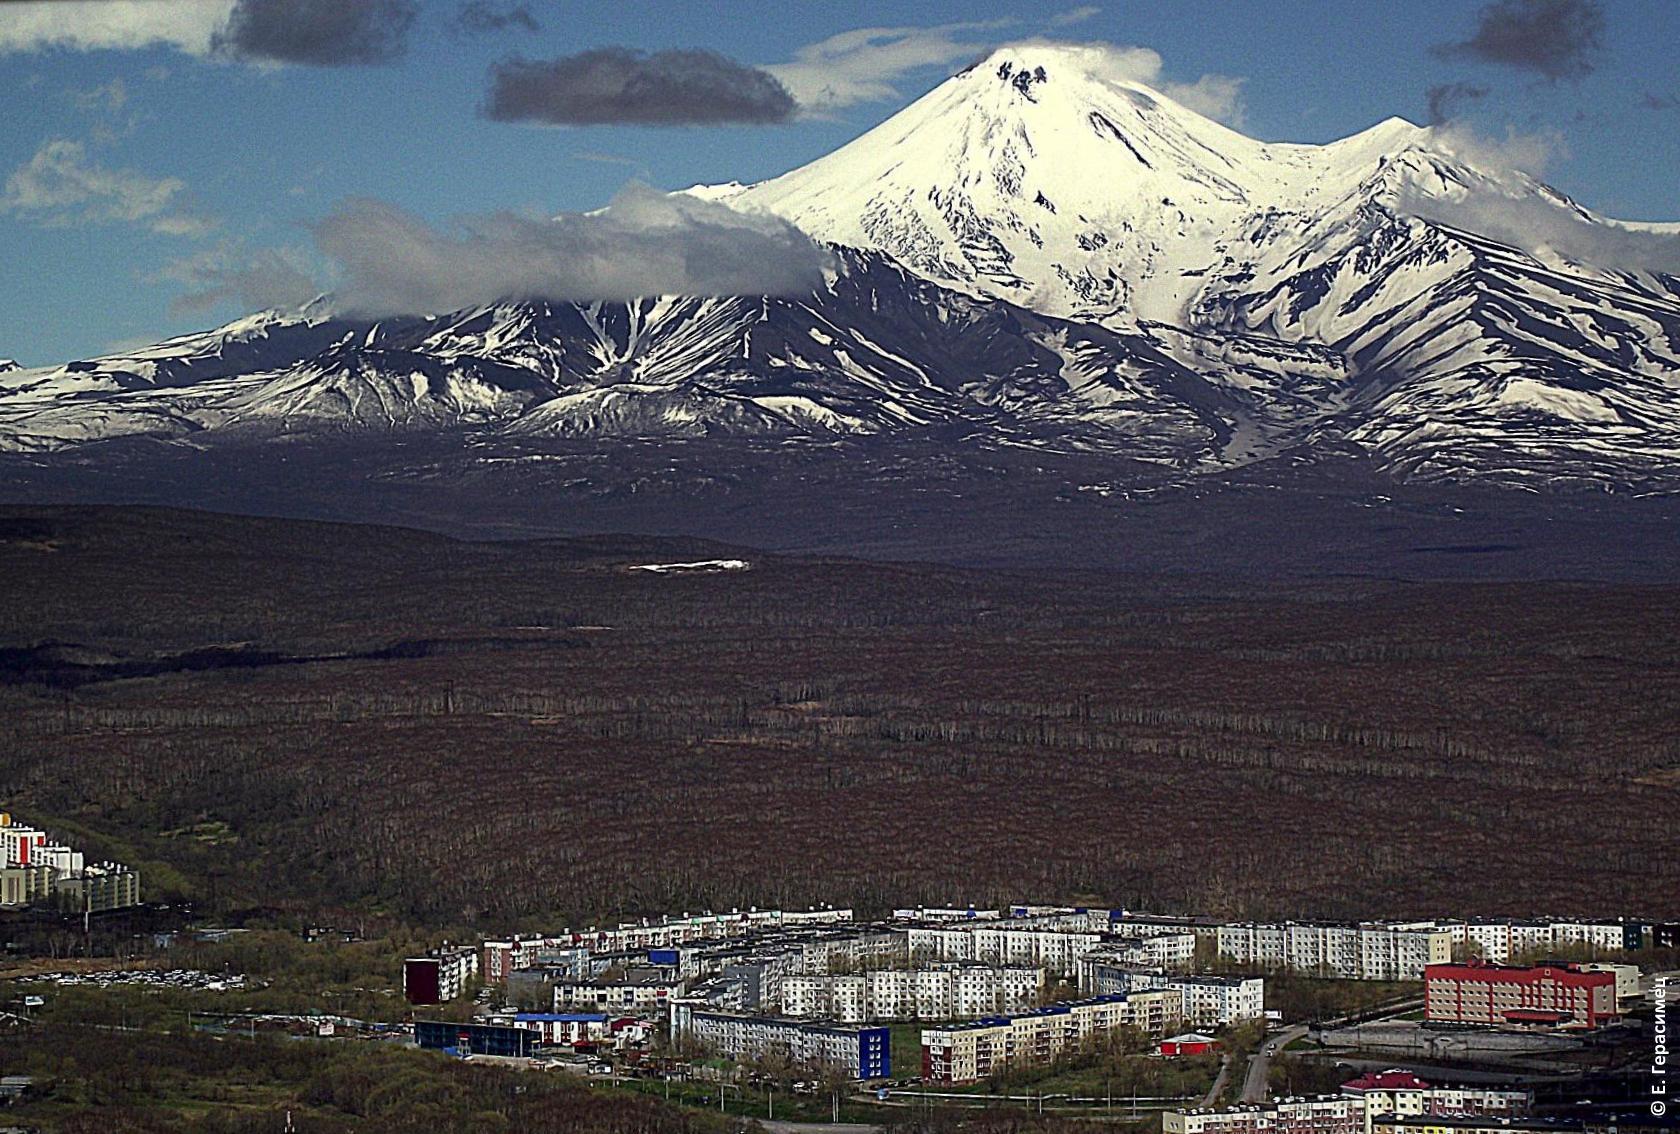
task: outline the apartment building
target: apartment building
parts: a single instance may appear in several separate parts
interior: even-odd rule
[[[863,967],[887,967],[896,962],[901,962],[909,950],[907,930],[892,928],[876,928],[841,932],[828,932],[789,940],[789,946],[796,945],[799,953],[798,972],[818,974]]]
[[[1142,914],[1121,910],[1107,911],[1108,931],[1122,936],[1139,937],[1188,933],[1194,936],[1198,945],[1205,945],[1210,949],[1216,949],[1220,923],[1213,919]]]
[[[1508,1117],[1526,1114],[1533,1102],[1530,1092],[1484,1087],[1435,1086],[1409,1072],[1397,1069],[1363,1075],[1342,1085],[1341,1094],[1364,1100],[1368,1131],[1374,1122],[1384,1117],[1451,1116],[1489,1116]]]
[[[0,907],[18,907],[45,900],[51,896],[53,890],[54,876],[52,869],[45,865],[13,865],[0,867]]]
[[[9,814],[0,813],[0,866],[25,866],[34,864],[34,851],[47,845],[47,836],[43,831],[24,825],[13,823]]]
[[[1522,958],[1533,958],[1567,949],[1584,948],[1603,954],[1639,948],[1645,939],[1644,923],[1622,920],[1525,920],[1503,919],[1443,923],[1443,927],[1453,934],[1455,947],[1472,956],[1495,963],[1506,964]]]
[[[966,924],[912,927],[905,931],[908,957],[912,963],[935,961],[972,961],[984,964],[1043,968],[1056,977],[1075,977],[1081,958],[1100,950],[1115,962],[1184,970],[1193,964],[1196,947],[1196,934],[1186,931],[1121,936],[1088,927],[1085,914],[1070,914],[1038,919],[1030,926],[1018,920],[995,924]],[[1049,919],[1066,924],[1038,924]]]
[[[581,981],[557,981],[554,986],[553,1005],[555,1012],[576,1011],[601,1011],[606,1012],[649,1011],[658,1009],[673,997],[680,996],[687,990],[688,982],[669,967],[650,965],[623,970],[622,975]]]
[[[1179,993],[1182,999],[1184,1021],[1197,1027],[1214,1027],[1244,1020],[1263,1018],[1265,1013],[1264,979],[1259,977],[1175,976],[1164,987]]]
[[[1573,1134],[1588,1128],[1575,1121],[1546,1118],[1512,1118],[1497,1116],[1382,1116],[1372,1120],[1369,1134],[1478,1134],[1496,1132],[1500,1134]],[[1632,1131],[1632,1127],[1611,1125],[1608,1129]]]
[[[681,999],[671,1003],[670,1030],[672,1041],[699,1043],[730,1059],[743,1060],[775,1054],[784,1056],[797,1066],[839,1068],[858,1080],[884,1079],[892,1075],[890,1032],[888,1028],[806,1022],[784,1018],[755,1016],[719,1011]]]
[[[1394,924],[1386,923],[1337,924],[1291,922],[1280,924],[1233,924],[1219,926],[1216,936],[1218,953],[1234,963],[1269,969],[1283,969],[1348,979],[1385,980],[1420,980],[1426,965],[1451,960],[1454,936],[1451,931],[1429,923]]]
[[[84,867],[79,873],[55,878],[52,886],[54,899],[64,909],[79,913],[97,913],[140,905],[141,898],[139,872],[113,862],[105,862]]]
[[[1322,1096],[1314,1098],[1295,1098],[1229,1108],[1169,1110],[1162,1114],[1162,1134],[1367,1134],[1365,1106],[1363,1099],[1343,1096]]]
[[[803,911],[767,910],[734,911],[723,914],[680,915],[604,928],[568,929],[556,934],[510,938],[483,942],[485,979],[496,984],[506,979],[508,973],[535,965],[537,952],[546,949],[583,948],[596,953],[607,953],[669,948],[691,944],[720,942],[778,931],[807,931],[851,924],[855,919],[851,908],[828,908]]]
[[[999,1013],[1022,1012],[1034,1006],[1046,983],[1045,969],[1020,966],[990,966],[977,963],[940,962],[929,968],[917,970],[891,969],[854,974],[801,975],[785,977],[781,983],[783,1013],[792,1018],[829,1018],[850,1023],[879,1019],[966,1019]]]
[[[597,1041],[609,1037],[612,1029],[610,1016],[603,1013],[565,1013],[503,1012],[484,1016],[483,1023],[495,1026],[520,1028],[536,1032],[536,1043],[543,1046],[572,1045],[586,1041]]]
[[[46,832],[14,821],[10,813],[0,812],[0,906],[19,906],[51,899],[71,913],[96,913],[140,905],[139,873],[114,862],[86,864],[83,853],[61,844],[49,843]]]
[[[915,907],[893,909],[892,920],[896,922],[926,923],[931,922],[958,922],[976,920],[997,920],[1003,917],[1002,911],[983,909],[978,910],[973,907]]]
[[[1030,1012],[929,1029],[922,1031],[922,1073],[927,1081],[953,1083],[974,1081],[1009,1066],[1046,1064],[1119,1028],[1134,1027],[1157,1037],[1164,1034],[1166,1023],[1179,1019],[1183,1007],[1177,993],[1164,989],[1125,995],[1097,997],[1047,1006]]]
[[[411,1005],[428,1005],[446,1003],[460,996],[478,971],[479,953],[470,947],[451,948],[446,944],[443,948],[424,956],[405,959],[403,973],[403,986],[405,998]]]
[[[1214,1027],[1240,1020],[1262,1018],[1265,1011],[1264,978],[1170,974],[1158,968],[1130,964],[1113,958],[1104,950],[1083,957],[1079,964],[1078,987],[1083,996],[1109,995],[1166,988],[1179,992],[1183,1001],[1184,1021],[1197,1027]]]
[[[913,927],[906,931],[908,957],[912,963],[936,961],[973,961],[988,965],[1043,968],[1057,975],[1074,973],[1079,957],[1097,947],[1103,938],[1096,932],[1024,927],[1007,923],[940,927]]]
[[[1126,937],[1106,937],[1096,952],[1112,961],[1183,972],[1194,965],[1197,937],[1191,932],[1178,932]]]
[[[1463,964],[1430,965],[1425,972],[1425,1018],[1427,1022],[1501,1026],[1594,1029],[1619,1018],[1614,972],[1588,972],[1573,963],[1519,967],[1473,961]]]

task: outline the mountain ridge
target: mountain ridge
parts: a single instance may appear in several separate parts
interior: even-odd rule
[[[1609,232],[1664,239],[1672,225],[1608,221],[1521,172],[1479,167],[1457,155],[1450,133],[1392,118],[1327,146],[1254,141],[1106,68],[1100,49],[1035,43],[1002,48],[832,154],[767,182],[687,190],[731,209],[777,215],[830,248],[834,267],[808,296],[659,297],[617,302],[517,301],[386,320],[340,318],[320,299],[297,313],[266,312],[139,351],[48,368],[6,370],[0,381],[0,450],[44,455],[123,435],[197,445],[326,431],[463,429],[483,441],[539,437],[841,437],[956,427],[975,443],[1098,453],[1203,472],[1351,445],[1402,478],[1622,487],[1672,479],[1680,446],[1680,281],[1655,270],[1622,270],[1573,253]],[[1571,237],[1570,247],[1515,244],[1468,224],[1510,209],[1533,210]]]

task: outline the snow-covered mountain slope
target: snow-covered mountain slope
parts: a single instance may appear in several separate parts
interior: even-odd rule
[[[1618,485],[1680,480],[1680,283],[1649,250],[1672,246],[1680,226],[1608,221],[1522,173],[1479,165],[1461,136],[1393,119],[1328,146],[1256,142],[1116,73],[1103,49],[1035,43],[1003,48],[832,155],[762,184],[697,187],[689,193],[787,219],[832,247],[836,269],[809,295],[790,297],[660,297],[628,303],[511,303],[377,323],[337,320],[322,300],[295,314],[267,313],[130,354],[0,375],[0,449],[48,452],[119,435],[260,437],[321,431],[463,429],[482,439],[591,436],[843,436],[924,430],[969,445],[1018,445],[1092,451],[1198,470],[1355,447],[1408,478]]]
[[[1573,460],[1608,476],[1672,450],[1680,406],[1680,288],[1672,276],[1624,269],[1593,251],[1627,244],[1622,234],[1670,235],[1671,226],[1609,221],[1517,171],[1478,167],[1460,156],[1457,136],[1393,119],[1329,146],[1264,143],[1244,137],[1137,83],[1109,78],[1102,49],[1030,43],[1001,49],[842,149],[770,182],[690,190],[738,208],[778,213],[821,239],[880,250],[933,280],[1059,315],[1141,330],[1172,345],[1179,361],[1250,404],[1247,446],[1259,454],[1312,437],[1352,439],[1416,475],[1475,475]]]
[[[1417,144],[1428,132],[1396,118],[1330,146],[1266,144],[1249,139],[1135,82],[1105,79],[1102,49],[1035,44],[999,50],[848,145],[800,169],[755,186],[702,187],[691,191],[744,209],[777,213],[823,241],[884,251],[926,277],[1063,316],[1179,323],[1228,240],[1256,213],[1307,213],[1336,204],[1359,185],[1383,157]]]
[[[0,390],[0,443],[15,450],[46,451],[111,436],[463,427],[488,435],[847,435],[956,425],[1024,443],[1117,450],[1139,459],[1187,464],[1216,460],[1242,418],[1242,406],[1143,335],[1057,319],[945,289],[878,255],[841,251],[831,280],[812,296],[794,299],[661,297],[629,303],[499,305],[428,318],[369,324],[268,314],[135,354],[10,375]]]

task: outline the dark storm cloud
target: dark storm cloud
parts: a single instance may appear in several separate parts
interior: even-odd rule
[[[1457,117],[1458,110],[1463,104],[1483,99],[1489,92],[1488,88],[1465,82],[1454,82],[1432,86],[1427,91],[1429,125],[1439,125]]]
[[[631,184],[600,212],[537,218],[510,213],[461,218],[442,229],[387,202],[353,200],[314,227],[318,249],[338,265],[344,284],[335,291],[335,306],[348,314],[375,315],[439,313],[503,300],[619,300],[651,295],[740,296],[804,294],[821,285],[829,254],[792,226],[777,218],[739,213],[720,204]]]
[[[617,124],[670,125],[741,123],[758,124],[788,121],[798,106],[781,82],[768,73],[706,50],[670,50],[650,54],[611,46],[550,60],[507,59],[494,64],[483,114],[493,120],[565,125]]]
[[[1536,72],[1552,81],[1581,78],[1595,69],[1606,20],[1603,7],[1597,0],[1496,0],[1481,9],[1477,29],[1471,39],[1438,47],[1438,53],[1449,58],[1468,58]]]
[[[452,29],[469,34],[489,34],[514,29],[536,34],[542,28],[527,4],[498,4],[483,0],[472,0],[461,7],[451,22]]]
[[[406,50],[407,36],[418,10],[415,0],[237,0],[226,25],[213,37],[212,48],[219,53],[250,60],[323,66],[339,66],[388,63],[402,56]]]

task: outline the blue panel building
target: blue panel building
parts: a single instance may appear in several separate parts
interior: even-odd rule
[[[538,1033],[527,1028],[435,1021],[416,1020],[415,1025],[415,1041],[422,1049],[439,1050],[459,1055],[468,1054],[525,1057],[531,1056],[538,1040]]]

